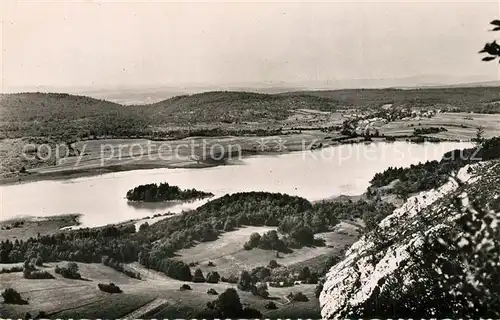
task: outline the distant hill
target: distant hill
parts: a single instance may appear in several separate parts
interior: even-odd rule
[[[130,134],[145,129],[146,124],[138,108],[124,106],[104,100],[95,99],[90,97],[73,95],[61,93],[20,93],[18,94],[4,94],[0,95],[1,136],[12,138],[28,136],[58,137],[64,140],[69,140],[75,137],[115,133]]]
[[[24,93],[0,95],[0,137],[48,136],[65,140],[71,140],[76,138],[107,135],[126,137],[149,135],[152,129],[159,127],[164,128],[205,124],[216,126],[221,123],[266,122],[276,123],[288,117],[291,110],[304,108],[331,111],[354,107],[358,108],[379,107],[384,104],[390,103],[397,107],[418,107],[443,106],[463,111],[472,111],[480,113],[500,113],[500,87],[476,87],[474,88],[427,88],[407,90],[395,89],[355,89],[320,91],[298,91],[274,94],[233,91],[216,91],[177,96],[169,99],[147,105],[123,105],[90,97],[55,93]]]
[[[387,88],[389,89],[356,89],[334,90],[305,91],[284,93],[284,95],[308,95],[337,100],[347,105],[351,105],[363,107],[370,106],[380,106],[384,104],[392,103],[396,107],[427,107],[439,104],[452,106],[463,111],[474,111],[480,113],[495,113],[500,112],[498,108],[490,108],[489,103],[493,102],[500,101],[500,87],[476,87],[436,88],[432,87],[430,88],[408,89]]]

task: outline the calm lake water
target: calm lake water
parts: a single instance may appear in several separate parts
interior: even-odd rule
[[[406,166],[429,160],[439,160],[446,151],[471,147],[470,143],[411,144],[403,142],[381,143],[345,145],[312,151],[291,153],[275,156],[259,156],[242,159],[241,164],[199,169],[163,169],[141,170],[113,173],[96,176],[64,180],[44,181],[4,186],[0,186],[0,219],[4,220],[21,216],[47,216],[70,213],[81,213],[83,226],[97,226],[150,216],[157,213],[176,212],[197,207],[209,200],[204,200],[181,204],[139,205],[131,205],[125,198],[126,191],[140,184],[166,182],[184,188],[194,188],[214,193],[216,197],[229,193],[248,191],[259,191],[278,192],[301,196],[313,201],[340,195],[357,195],[364,192],[375,173],[380,172],[391,166]]]

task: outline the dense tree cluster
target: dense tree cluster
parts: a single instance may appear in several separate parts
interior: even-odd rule
[[[103,256],[101,260],[102,264],[109,267],[113,268],[115,270],[125,274],[126,275],[132,278],[139,279],[140,281],[141,277],[141,276],[139,272],[133,271],[125,267],[123,264],[116,260],[107,256]]]
[[[217,283],[222,279],[217,271],[212,271],[214,272],[209,272],[206,277],[206,282],[211,283]]]
[[[222,293],[218,296],[216,300],[207,303],[207,309],[197,315],[197,318],[242,318],[253,319],[262,317],[262,314],[258,311],[254,309],[248,308],[244,308],[237,292],[234,288],[228,288]]]
[[[37,270],[34,264],[29,263],[31,262],[25,261],[23,271],[23,277],[27,279],[52,279],[55,277],[47,271],[45,270]]]
[[[414,135],[433,134],[447,131],[447,129],[443,127],[427,127],[423,128],[415,128],[413,133]]]
[[[88,229],[83,229],[57,233],[52,235],[42,236],[35,238],[30,238],[26,241],[17,239],[13,241],[7,239],[0,243],[0,263],[12,263],[21,262],[39,257],[45,262],[66,260],[84,262],[101,262],[101,258],[105,255],[122,262],[129,262],[136,261],[140,247],[138,241],[131,238],[130,235],[135,233],[135,225],[129,225],[127,226],[109,226],[100,228]]]
[[[182,261],[173,259],[163,258],[161,254],[159,258],[157,253],[154,252],[150,254],[144,252],[139,255],[139,262],[148,268],[150,268],[162,272],[169,277],[183,281],[192,281],[193,277],[190,268],[187,264]]]
[[[151,184],[141,185],[129,190],[126,195],[126,198],[130,201],[159,202],[163,201],[178,200],[186,200],[199,199],[207,197],[213,196],[213,194],[193,189],[189,189],[183,190],[176,186],[170,185],[167,183],[161,183],[159,184],[153,183]]]
[[[79,273],[79,269],[78,265],[74,262],[69,262],[66,267],[61,267],[57,265],[55,269],[56,273],[61,275],[66,278],[73,279],[81,279],[81,274]]]
[[[23,267],[19,266],[14,266],[10,268],[4,268],[0,269],[0,274],[5,273],[12,273],[23,272]]]
[[[250,250],[253,248],[260,248],[266,250],[274,250],[285,253],[289,251],[286,244],[283,240],[279,238],[278,232],[274,230],[267,231],[262,236],[258,233],[251,233],[249,240],[244,245],[244,250]]]
[[[309,299],[306,295],[301,292],[292,293],[292,292],[288,294],[287,297],[289,299],[292,301],[301,302],[305,302],[309,301]]]

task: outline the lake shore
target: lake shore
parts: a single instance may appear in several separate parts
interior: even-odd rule
[[[171,169],[200,169],[214,167],[222,165],[230,165],[241,164],[241,160],[254,156],[269,156],[287,154],[293,152],[302,152],[350,144],[366,144],[382,142],[388,142],[386,137],[380,137],[374,138],[370,141],[365,141],[362,137],[350,138],[340,137],[332,138],[320,132],[288,136],[244,137],[207,137],[203,139],[205,149],[199,148],[191,150],[191,153],[186,153],[184,149],[178,154],[128,154],[103,161],[99,152],[103,146],[111,145],[117,148],[131,148],[135,145],[145,146],[150,143],[159,143],[141,139],[131,139],[91,140],[81,142],[91,144],[90,153],[81,155],[63,158],[56,165],[36,167],[28,170],[24,173],[18,173],[11,176],[0,178],[0,186],[49,180],[61,180],[103,175],[109,173],[137,170],[158,169],[162,168]],[[225,151],[236,145],[240,147],[240,153],[236,155],[237,159],[233,159],[234,155],[229,153],[224,159],[195,159],[192,154],[202,154],[214,145],[220,145]],[[171,147],[177,148],[181,145],[200,138],[191,138],[178,140],[168,141]],[[389,142],[408,142],[409,136],[396,136]],[[434,143],[447,142],[458,142],[460,139],[440,139],[441,141]],[[154,148],[153,152],[160,152]],[[157,156],[152,160],[150,156]],[[140,159],[135,159],[138,155]]]

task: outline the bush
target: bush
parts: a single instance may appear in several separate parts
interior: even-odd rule
[[[267,309],[273,310],[278,309],[275,303],[271,301],[269,302],[265,305],[266,310]]]
[[[309,267],[308,268],[307,266],[300,270],[298,277],[298,280],[302,281],[306,281],[311,275],[311,273]]]
[[[269,268],[272,269],[279,267],[279,265],[276,260],[271,260],[268,265]]]
[[[244,271],[241,272],[238,282],[238,289],[242,290],[243,291],[247,291],[251,290],[252,284],[252,280],[251,276],[249,272],[244,270]]]
[[[227,232],[232,231],[237,227],[237,223],[234,217],[228,217],[225,222],[224,225],[223,230]]]
[[[295,293],[290,293],[287,297],[292,301],[301,302],[305,302],[309,301],[309,297],[308,299],[302,292],[299,292]]]
[[[102,283],[99,283],[98,286],[99,289],[104,292],[111,293],[121,293],[122,291],[120,288],[113,283],[106,284]]]
[[[212,272],[210,272],[207,274],[206,281],[209,283],[218,283],[220,280],[221,279],[219,273],[216,271]]]
[[[15,289],[11,288],[7,288],[2,292],[2,296],[3,298],[5,303],[10,304],[27,304],[27,302],[21,298],[21,296]]]
[[[3,273],[10,273],[21,272],[23,271],[23,267],[19,266],[15,266],[10,268],[4,269],[0,269],[0,274]]]
[[[251,247],[255,247],[259,246],[260,241],[261,237],[262,236],[258,233],[255,232],[250,235],[250,238],[248,242]]]
[[[206,281],[203,274],[201,269],[197,268],[195,271],[192,281],[196,283],[202,283]]]
[[[255,283],[259,280],[264,281],[268,279],[271,275],[271,270],[265,267],[264,267],[260,266],[262,267],[257,267],[251,270],[250,275],[251,273],[252,282]]]
[[[126,268],[123,264],[116,260],[107,256],[103,256],[101,259],[101,263],[106,266],[113,268],[113,269],[122,273],[132,278],[139,279],[140,281],[141,277],[140,273],[127,269]]]
[[[269,296],[268,287],[266,283],[259,283],[259,284],[252,286],[252,288],[251,290],[253,295],[262,297],[263,298],[267,299]]]
[[[215,289],[211,288],[207,290],[207,294],[212,295],[218,295],[217,291]]]
[[[37,256],[36,260],[35,261],[35,265],[38,266],[43,266],[43,258],[42,260],[41,256]]]
[[[38,270],[28,269],[24,269],[23,273],[23,277],[27,279],[54,279],[54,276],[48,272],[43,270],[37,271]]]
[[[257,310],[252,308],[247,307],[243,309],[242,316],[241,316],[242,318],[251,319],[257,319],[262,318],[262,313]]]
[[[234,288],[229,288],[224,291],[212,304],[214,309],[217,310],[221,317],[228,318],[233,318],[242,317],[243,313],[243,308],[239,296],[237,292]]]
[[[78,266],[75,262],[71,262],[67,264],[67,267],[59,267],[58,264],[55,268],[55,273],[59,274],[65,278],[74,279],[81,279],[81,275],[78,271]]]
[[[148,222],[144,222],[146,223],[141,224],[139,228],[139,232],[143,232],[144,231],[149,227],[149,223]]]
[[[191,286],[190,286],[187,284],[183,284],[180,288],[181,291],[188,290],[192,290]]]
[[[238,277],[236,277],[236,276],[232,274],[228,277],[222,277],[221,280],[222,282],[226,282],[229,283],[234,284],[238,283]]]
[[[213,267],[216,265],[211,261],[209,261],[207,265],[209,267]]]

